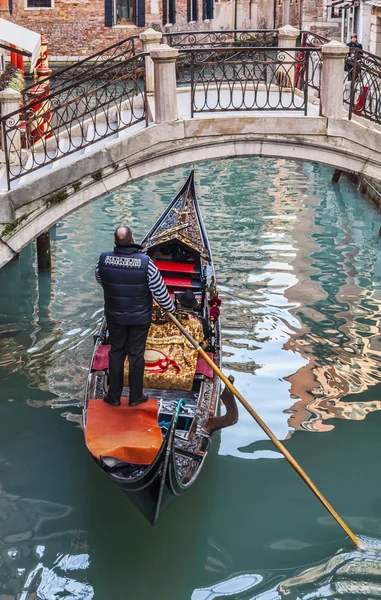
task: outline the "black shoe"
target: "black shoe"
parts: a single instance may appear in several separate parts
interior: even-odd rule
[[[120,401],[116,402],[111,401],[108,397],[108,395],[105,395],[103,399],[103,401],[107,403],[112,406],[120,406],[121,402]]]
[[[129,406],[132,407],[138,406],[140,404],[145,402],[149,399],[147,395],[142,395],[139,399],[133,402],[129,401]]]

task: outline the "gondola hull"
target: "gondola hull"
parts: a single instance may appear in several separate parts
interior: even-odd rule
[[[90,437],[89,406],[94,410],[101,408],[102,398],[107,388],[108,374],[107,367],[100,369],[96,367],[97,357],[107,344],[107,324],[104,319],[96,339],[87,386],[83,421],[87,445],[97,464],[107,476],[131,501],[151,523],[155,524],[161,515],[177,497],[185,493],[197,478],[208,453],[213,431],[217,428],[212,424],[219,411],[220,391],[220,379],[212,372],[195,372],[191,389],[183,391],[174,385],[148,391],[150,398],[157,398],[158,408],[156,428],[160,427],[162,441],[155,457],[149,464],[131,463],[111,453],[97,455],[91,444],[94,434]],[[158,220],[142,242],[143,249],[158,266],[170,292],[174,298],[185,289],[194,289],[197,300],[197,308],[200,319],[207,323],[211,300],[216,297],[215,277],[210,248],[194,189],[193,171],[186,183]],[[215,363],[220,367],[221,357],[220,326],[218,318],[209,328],[210,332],[205,342]],[[234,423],[237,415],[232,414],[231,422],[227,418],[223,427]],[[129,395],[127,387],[122,396]]]

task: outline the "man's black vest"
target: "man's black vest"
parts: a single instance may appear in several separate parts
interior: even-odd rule
[[[131,244],[125,247],[115,247],[113,252],[102,253],[99,259],[99,271],[104,291],[105,313],[108,324],[113,325],[143,325],[151,322],[152,310],[152,295],[148,285],[147,277],[149,257],[141,252],[142,247],[136,244]]]

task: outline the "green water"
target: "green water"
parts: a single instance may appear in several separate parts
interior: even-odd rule
[[[196,484],[163,517],[156,528],[151,528],[129,502],[110,484],[88,456],[79,424],[80,408],[92,346],[92,336],[101,318],[101,291],[94,280],[93,267],[100,252],[111,248],[114,224],[128,220],[139,240],[160,214],[186,177],[190,169],[176,169],[122,189],[85,207],[58,224],[53,234],[53,270],[37,277],[34,245],[0,271],[0,600],[208,600],[232,598],[242,600],[362,598],[381,598],[381,551],[356,552],[344,534],[243,410],[238,424],[217,436],[205,467]],[[197,165],[196,186],[214,256],[222,300],[224,372],[234,374],[238,388],[290,450],[357,534],[381,539],[381,487],[378,465],[381,453],[380,316],[381,290],[381,217],[344,177],[337,186],[330,183],[332,171],[315,165],[268,159],[243,159]]]

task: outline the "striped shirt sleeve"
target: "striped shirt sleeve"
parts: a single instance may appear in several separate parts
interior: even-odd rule
[[[148,284],[149,288],[157,301],[164,310],[171,312],[175,312],[175,308],[173,303],[169,295],[168,291],[160,273],[155,264],[154,264],[150,258],[148,265],[148,272],[147,276]]]
[[[100,274],[99,269],[99,261],[98,261],[95,267],[95,276],[97,283],[103,287],[103,285]]]

